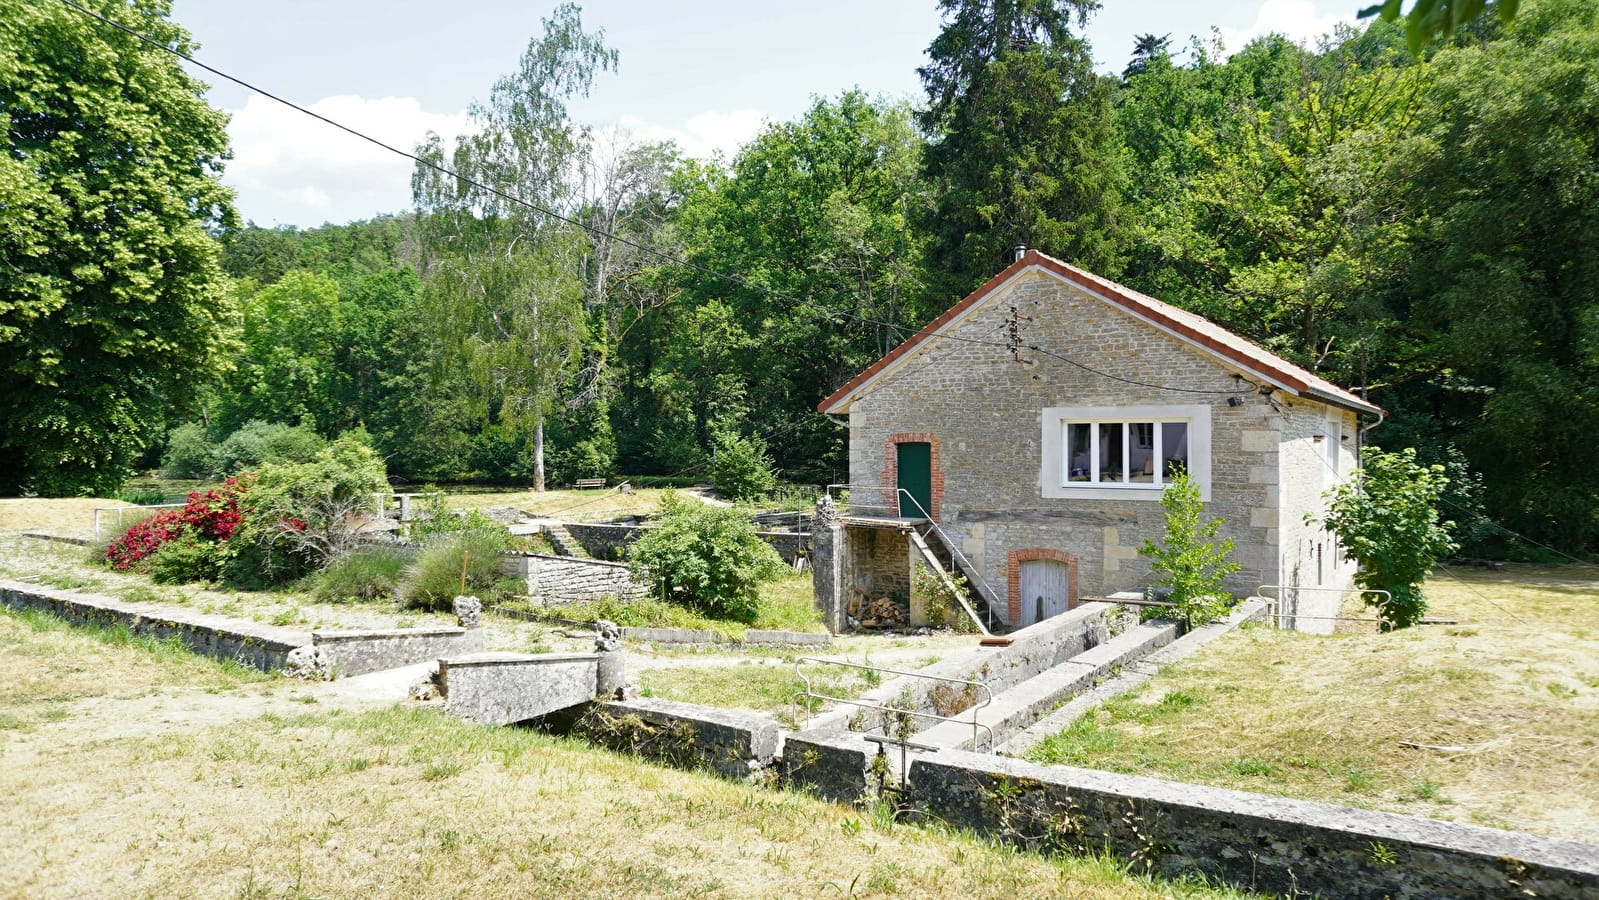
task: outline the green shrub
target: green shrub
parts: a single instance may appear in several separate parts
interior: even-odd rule
[[[410,554],[392,547],[363,547],[336,561],[313,577],[311,586],[313,595],[324,602],[376,602],[394,599],[398,595],[400,585],[410,559]]]
[[[233,541],[234,556],[224,565],[223,578],[242,587],[285,583],[317,570],[352,551],[356,544],[355,526],[372,508],[373,494],[388,488],[382,461],[371,448],[357,440],[342,437],[316,453],[311,462],[262,465],[250,493],[250,509]]]
[[[629,547],[627,557],[638,576],[652,584],[658,598],[693,608],[713,616],[745,622],[753,621],[758,614],[760,585],[788,571],[779,554],[759,538],[743,510],[711,506],[668,491],[662,495],[662,514],[657,523]]]
[[[160,545],[145,561],[144,566],[154,582],[164,584],[177,584],[214,581],[219,577],[222,554],[218,552],[220,546],[214,541],[203,540],[191,531],[185,531],[175,538]]]
[[[268,423],[252,420],[239,428],[218,446],[215,456],[215,467],[218,474],[231,475],[272,464],[304,463],[313,460],[328,443],[309,426],[290,426],[278,423]]]
[[[1362,588],[1387,591],[1391,596],[1364,594],[1366,604],[1377,609],[1383,632],[1416,624],[1427,610],[1420,586],[1438,558],[1456,549],[1451,534],[1452,523],[1439,521],[1435,504],[1449,482],[1444,466],[1417,464],[1413,447],[1391,453],[1368,447],[1362,454],[1362,465],[1353,481],[1335,486],[1326,495],[1329,511],[1321,523],[1337,535],[1345,555],[1361,565],[1354,581]]]
[[[712,481],[719,494],[732,501],[751,501],[761,499],[773,491],[777,483],[772,461],[763,443],[756,439],[743,437],[729,431],[718,432],[715,438],[716,450],[712,465]]]
[[[454,597],[464,593],[487,601],[497,599],[509,592],[499,569],[500,555],[510,537],[499,529],[480,529],[458,533],[422,550],[406,572],[401,589],[402,602],[405,607],[439,611],[449,610]]]
[[[163,477],[175,479],[194,479],[210,477],[216,472],[218,446],[210,437],[203,426],[196,423],[186,423],[176,427],[170,432],[166,449],[161,459],[160,468]]]
[[[1159,575],[1154,584],[1171,586],[1170,601],[1176,604],[1178,617],[1191,629],[1221,617],[1237,601],[1221,588],[1225,577],[1240,569],[1239,563],[1229,560],[1234,542],[1229,538],[1216,541],[1215,535],[1225,520],[1220,518],[1201,523],[1203,504],[1199,487],[1185,472],[1178,472],[1161,494],[1161,503],[1166,511],[1164,543],[1158,544],[1146,538],[1138,553],[1153,558],[1150,568]]]

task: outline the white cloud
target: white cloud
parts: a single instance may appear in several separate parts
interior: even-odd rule
[[[411,207],[410,183],[413,162],[266,98],[253,95],[241,109],[232,111],[229,132],[234,154],[223,180],[238,189],[240,215],[261,225],[288,224],[306,227],[402,211]],[[427,113],[416,99],[408,97],[363,98],[358,96],[333,96],[310,105],[310,110],[405,151],[412,151],[430,129],[450,139],[466,128],[466,113]]]
[[[705,159],[720,151],[729,161],[743,145],[760,133],[771,120],[766,113],[752,108],[727,112],[710,111],[693,116],[681,127],[666,126],[650,122],[636,116],[622,116],[616,127],[630,136],[635,143],[649,143],[674,140],[686,156]]]
[[[1312,0],[1265,0],[1258,12],[1255,22],[1247,28],[1237,29],[1223,26],[1219,29],[1227,52],[1231,54],[1241,50],[1250,40],[1271,33],[1279,33],[1300,44],[1313,44],[1316,38],[1332,33],[1338,23],[1355,24],[1356,20],[1353,11],[1360,3],[1348,3],[1346,13],[1320,13]]]

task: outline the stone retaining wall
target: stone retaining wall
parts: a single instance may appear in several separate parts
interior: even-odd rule
[[[584,601],[610,597],[626,600],[637,599],[647,595],[649,587],[633,580],[629,567],[622,563],[539,554],[507,554],[501,560],[501,572],[509,577],[525,579],[529,594],[542,603]]]
[[[1123,607],[1107,603],[1093,602],[1008,635],[1014,641],[1009,647],[979,647],[967,654],[949,659],[917,671],[922,675],[950,679],[986,682],[995,695],[1102,643],[1137,622],[1137,615]],[[860,696],[860,701],[926,713],[936,712],[934,692],[941,684],[947,691],[949,683],[925,677],[900,676]],[[815,730],[843,729],[852,719],[864,719],[866,729],[876,728],[876,711],[840,708],[816,717],[806,727]],[[917,719],[917,731],[930,727],[933,720]]]
[[[666,738],[637,742],[627,748],[651,757],[651,747],[690,753],[703,765],[723,776],[745,779],[757,776],[772,765],[783,747],[782,730],[768,717],[721,708],[652,698],[603,703],[601,710],[612,718],[635,717],[644,725],[665,732]],[[680,744],[672,746],[673,735],[680,735]]]
[[[267,673],[284,667],[289,651],[310,643],[311,635],[300,631],[174,609],[149,610],[107,596],[59,590],[16,582],[0,581],[0,602],[15,609],[43,611],[75,624],[106,627],[125,626],[134,634],[162,640],[176,638],[191,652],[221,660],[231,660]]]
[[[485,725],[506,725],[533,719],[594,701],[598,684],[599,654],[535,654],[487,653],[460,657],[440,659],[438,680],[443,687],[448,712],[465,720]]]
[[[478,653],[484,649],[484,634],[481,628],[446,627],[366,631],[312,632],[312,643],[330,652],[334,659],[336,677],[350,677],[455,655]]]
[[[1061,766],[1041,766],[1001,757],[948,750],[917,756],[910,766],[910,791],[905,801],[938,821],[1028,846],[1114,854],[1169,875],[1195,872],[1251,890],[1298,896],[1313,894],[1357,900],[1457,897],[1557,897],[1579,900],[1599,899],[1599,848],[1585,844],[1487,828]]]

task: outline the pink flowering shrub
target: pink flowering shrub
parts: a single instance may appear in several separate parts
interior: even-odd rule
[[[106,553],[107,562],[117,570],[144,570],[150,557],[168,544],[186,538],[209,544],[219,544],[231,538],[241,522],[246,511],[240,504],[249,489],[249,481],[229,477],[219,488],[190,493],[183,509],[165,510],[132,526],[109,546]]]

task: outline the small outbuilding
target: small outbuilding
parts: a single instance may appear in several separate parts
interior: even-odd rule
[[[1140,544],[1165,533],[1160,494],[1174,471],[1187,471],[1201,490],[1207,517],[1223,517],[1241,569],[1225,585],[1233,593],[1283,595],[1284,626],[1324,631],[1350,586],[1355,567],[1341,555],[1335,536],[1310,523],[1323,511],[1323,494],[1357,466],[1362,432],[1384,415],[1379,407],[1200,317],[1036,251],[1024,251],[1014,263],[821,402],[819,411],[849,420],[849,484],[835,486],[814,531],[816,596],[834,630],[845,627],[854,602],[886,596],[909,604],[913,622],[926,618],[915,570],[935,563],[965,576],[985,613],[1003,628],[1016,629],[1066,611],[1084,597],[1146,588],[1152,581]]]

